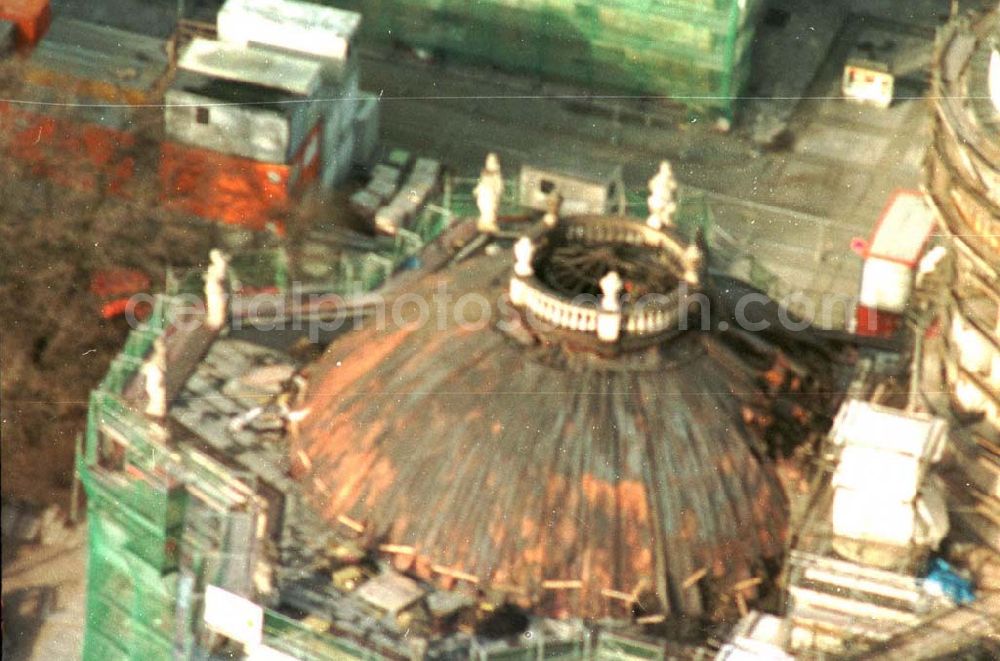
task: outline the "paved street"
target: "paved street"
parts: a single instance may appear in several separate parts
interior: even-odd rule
[[[450,64],[420,62],[410,54],[369,51],[363,63],[364,87],[383,95],[382,120],[384,142],[440,156],[460,171],[475,172],[487,151],[498,151],[509,174],[515,174],[521,163],[546,160],[557,154],[560,160],[591,159],[623,163],[628,184],[641,188],[661,158],[671,158],[681,183],[718,194],[713,207],[718,224],[779,278],[812,297],[828,291],[848,297],[856,292],[861,260],[848,250],[851,237],[866,237],[893,189],[919,187],[922,155],[930,131],[919,62],[929,55],[943,3],[916,3],[913,13],[898,18],[904,22],[870,19],[831,8],[824,14],[809,2],[800,5],[807,20],[797,21],[795,11],[784,28],[787,42],[811,38],[820,17],[827,16],[822,29],[834,32],[825,61],[806,88],[783,91],[805,97],[788,122],[787,149],[764,151],[749,139],[750,126],[725,135],[679,109],[670,109],[657,100],[603,99],[592,109],[574,90],[527,79]],[[840,76],[846,55],[858,40],[890,41],[905,60],[919,63],[900,85],[897,101],[887,111],[853,104],[840,99]],[[762,66],[790,66],[774,55],[762,58]],[[757,79],[782,76],[782,71],[757,72]],[[888,12],[888,2],[866,8]],[[831,323],[843,323],[842,315]]]

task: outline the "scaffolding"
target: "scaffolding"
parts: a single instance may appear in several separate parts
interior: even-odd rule
[[[90,399],[87,430],[77,449],[77,471],[87,495],[88,532],[87,609],[83,659],[104,661],[207,657],[214,636],[201,625],[202,595],[207,584],[241,595],[252,597],[260,505],[253,476],[232,470],[193,447],[169,445],[163,427],[138,412],[129,389],[156,340],[172,332],[171,319],[186,300],[162,295],[144,325],[130,334],[123,349]],[[307,647],[314,652],[304,656],[301,641],[317,635],[299,623],[266,609],[264,641],[311,659],[380,658],[346,643],[327,640],[325,652],[321,641]]]
[[[547,78],[571,81],[595,88],[667,96],[694,108],[715,110],[730,118],[749,77],[751,48],[762,2],[755,0],[660,0],[653,2],[638,0],[488,0],[480,3],[463,0],[340,0],[336,5],[364,13],[362,29],[370,39],[389,40],[461,61],[489,64]]]

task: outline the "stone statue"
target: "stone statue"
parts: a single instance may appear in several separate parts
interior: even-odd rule
[[[162,335],[154,341],[151,355],[143,365],[141,369],[144,379],[145,390],[147,397],[146,415],[159,419],[165,417],[167,412],[166,369],[166,348]]]
[[[499,232],[498,221],[499,206],[504,190],[504,184],[499,159],[495,153],[489,153],[486,159],[485,167],[482,171],[477,185],[474,190],[477,205],[480,214],[477,224],[477,228],[480,232],[489,233],[495,233]]]
[[[210,251],[210,264],[205,274],[206,326],[212,330],[220,330],[225,323],[227,310],[226,305],[226,280],[228,261],[221,251],[214,249]]]
[[[616,342],[621,332],[621,304],[619,298],[623,283],[618,273],[610,270],[599,282],[602,292],[601,303],[601,310],[598,315],[597,328],[597,334],[599,339],[604,342]]]
[[[648,181],[648,186],[650,193],[647,202],[650,213],[646,224],[656,230],[673,224],[673,216],[677,208],[675,197],[677,186],[672,167],[668,161],[662,161],[656,175]]]
[[[555,227],[558,223],[560,211],[563,199],[558,190],[553,190],[547,197],[547,210],[543,218],[543,225],[549,228]]]

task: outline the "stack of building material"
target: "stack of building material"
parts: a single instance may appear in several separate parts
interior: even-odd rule
[[[321,91],[321,64],[292,55],[196,38],[179,58],[177,75],[166,95],[165,125],[168,141],[163,144],[160,177],[167,203],[199,216],[259,229],[274,221],[281,228],[280,211],[318,175],[322,134],[321,107],[314,102]]]
[[[438,190],[441,173],[441,162],[427,158],[419,158],[409,167],[410,156],[401,150],[393,150],[387,160],[395,160],[396,166],[385,163],[376,165],[372,170],[372,176],[365,188],[355,193],[350,199],[353,210],[371,224],[376,233],[393,236],[402,228],[408,227],[433,194]]]
[[[756,22],[762,2],[758,0],[660,0],[654,3],[636,0],[585,0],[571,3],[536,0],[488,0],[473,3],[462,0],[383,0],[377,3],[340,0],[340,5],[365,12],[365,28],[373,38],[393,40],[434,53],[577,82],[594,87],[669,95],[689,105],[717,109],[729,116],[747,81]]]
[[[51,21],[51,13],[49,0],[0,0],[0,19],[13,23],[16,27],[16,46],[21,49],[26,49],[36,44],[43,36]]]
[[[919,580],[912,576],[873,568],[817,555],[793,551],[790,558],[789,589],[790,604],[788,614],[791,625],[791,649],[795,652],[817,651],[838,654],[856,651],[873,643],[884,641],[919,624],[924,620],[950,607],[948,603],[924,591]]]
[[[768,659],[774,661],[791,661],[792,657],[784,651],[789,639],[789,629],[787,620],[756,611],[752,611],[741,619],[731,633],[727,642],[720,649],[719,653],[715,656],[716,661],[751,661],[757,659]]]
[[[879,567],[905,567],[899,563],[903,558],[912,557],[917,561],[938,545],[948,532],[948,519],[942,484],[936,476],[929,475],[930,466],[939,461],[943,453],[948,431],[948,424],[943,419],[891,409],[852,399],[845,404],[838,415],[830,432],[831,447],[835,453],[836,467],[832,477],[833,499],[831,517],[834,537],[833,548],[843,557]]]
[[[360,14],[310,3],[291,0],[227,0],[217,17],[218,33],[220,40],[235,44],[292,53],[322,64],[320,88],[315,100],[323,118],[323,141],[320,180],[325,189],[345,181],[350,169],[355,140],[352,134],[357,112],[359,68],[358,59],[353,52],[353,42],[361,21]]]
[[[32,85],[50,87],[68,95],[70,102],[82,97],[110,103],[139,104],[159,103],[163,80],[169,66],[165,41],[151,37],[74,19],[58,17],[53,20],[44,38],[38,43],[29,60],[24,77]]]

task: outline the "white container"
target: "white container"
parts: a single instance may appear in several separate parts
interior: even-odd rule
[[[180,72],[165,95],[166,107],[164,111],[165,131],[169,139],[192,146],[269,163],[287,163],[298,150],[311,128],[308,107],[294,104],[302,97],[266,88],[229,81],[222,81],[187,72]]]
[[[903,411],[859,400],[848,400],[842,406],[835,419],[829,434],[831,443],[836,447],[864,447],[878,449],[919,458],[929,463],[937,462],[943,454],[949,431],[948,423],[944,419],[925,414]]]
[[[934,226],[934,216],[920,192],[902,190],[894,193],[878,222],[867,250],[862,275],[858,304],[884,312],[901,313],[905,311],[912,291],[916,267],[924,252]]]
[[[228,0],[217,15],[217,31],[221,40],[243,45],[257,44],[310,54],[314,56],[336,60],[346,59],[350,54],[352,43],[360,25],[361,17],[358,13],[312,3],[289,0]]]
[[[520,173],[520,202],[522,206],[546,212],[551,202],[551,193],[558,192],[562,198],[560,212],[565,215],[610,213],[624,191],[621,166],[599,164],[584,168],[576,164],[566,167],[529,165],[522,166]]]
[[[171,139],[193,146],[270,163],[288,163],[320,118],[323,108],[314,99],[320,89],[322,66],[310,59],[203,39],[195,39],[184,51],[178,61],[178,73],[166,94],[165,129]]]
[[[834,490],[831,518],[834,535],[843,538],[902,547],[914,544],[935,547],[948,529],[947,515],[938,486],[928,474],[929,465],[940,460],[947,437],[948,425],[943,419],[888,408],[850,399],[841,409],[830,432],[831,445],[839,450],[831,483]],[[846,553],[850,547],[842,545],[841,553]]]

